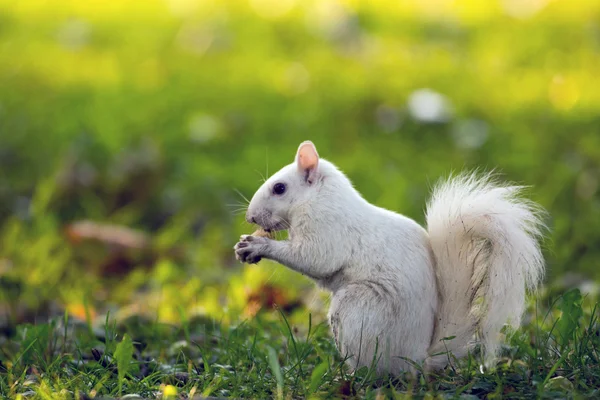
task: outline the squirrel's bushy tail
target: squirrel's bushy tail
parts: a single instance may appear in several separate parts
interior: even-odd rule
[[[470,173],[453,177],[437,185],[427,208],[426,222],[436,263],[436,271],[440,301],[436,319],[436,326],[425,368],[436,369],[445,366],[449,360],[448,350],[458,357],[465,355],[474,343],[482,343],[487,362],[493,360],[499,348],[500,331],[506,322],[517,328],[524,310],[526,289],[534,289],[543,276],[544,262],[539,243],[544,229],[541,217],[543,210],[534,203],[518,197],[523,187],[517,186],[503,186],[495,182],[490,174],[481,175]],[[479,340],[472,341],[476,333]]]

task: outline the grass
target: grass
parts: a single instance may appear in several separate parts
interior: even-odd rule
[[[454,360],[448,368],[436,374],[377,379],[367,367],[350,374],[336,351],[325,322],[313,323],[310,317],[304,324],[292,325],[282,310],[259,312],[255,318],[226,325],[210,319],[194,318],[177,325],[162,324],[136,317],[117,324],[108,314],[102,327],[95,328],[65,314],[46,323],[19,326],[15,334],[3,343],[0,382],[0,393],[11,398],[101,398],[135,394],[145,398],[163,397],[186,398],[205,396],[244,398],[321,398],[344,397],[367,398],[595,398],[600,395],[600,305],[584,297],[577,288],[544,302],[539,300],[530,307],[528,320],[520,330],[510,335],[497,366],[491,370],[482,370],[476,354],[464,360]],[[544,312],[540,303],[548,303]]]

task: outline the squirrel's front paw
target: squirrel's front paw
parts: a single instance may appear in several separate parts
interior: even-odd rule
[[[236,257],[239,261],[247,263],[252,264],[258,263],[264,255],[264,251],[267,245],[269,239],[262,237],[253,236],[249,235],[242,235],[239,242],[234,246]]]

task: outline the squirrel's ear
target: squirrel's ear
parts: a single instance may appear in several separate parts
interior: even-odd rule
[[[311,184],[314,182],[317,174],[318,168],[319,157],[315,146],[311,141],[306,141],[301,143],[298,149],[296,157],[296,161],[299,171],[303,174],[305,181]]]

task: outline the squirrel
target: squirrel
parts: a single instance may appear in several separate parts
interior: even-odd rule
[[[238,261],[255,264],[263,258],[272,260],[313,279],[319,286],[332,294],[327,318],[337,349],[353,370],[374,365],[377,375],[395,375],[405,371],[433,371],[445,368],[450,362],[450,354],[458,359],[465,357],[478,345],[487,366],[497,359],[501,341],[501,330],[506,323],[518,329],[526,303],[526,291],[536,289],[543,277],[545,264],[540,245],[547,227],[542,221],[546,211],[536,203],[522,198],[522,187],[498,183],[491,173],[465,172],[442,180],[435,185],[426,209],[426,229],[408,217],[373,205],[364,199],[344,173],[332,163],[320,157],[312,141],[304,141],[298,148],[294,162],[284,167],[268,179],[255,193],[248,205],[245,219],[268,233],[288,229],[288,239],[279,241],[265,235],[242,235],[234,248]]]

